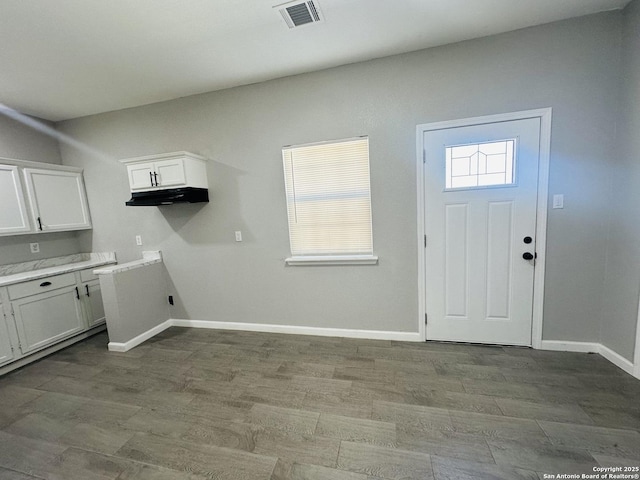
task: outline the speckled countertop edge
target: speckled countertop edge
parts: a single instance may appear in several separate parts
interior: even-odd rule
[[[70,255],[67,256],[9,265],[0,266],[0,287],[13,284],[76,271],[95,268],[101,266],[116,263],[116,257],[114,252],[101,252],[97,253],[86,253]]]
[[[121,273],[130,270],[162,262],[162,255],[161,251],[143,251],[143,258],[141,259],[126,263],[115,265],[95,270],[93,274],[102,275],[109,275]]]

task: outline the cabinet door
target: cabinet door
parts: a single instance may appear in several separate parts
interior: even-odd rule
[[[12,302],[14,315],[22,352],[27,353],[56,342],[85,330],[85,323],[82,316],[76,288],[72,286],[48,292],[19,299]]]
[[[52,231],[77,230],[91,227],[87,199],[81,172],[73,172],[37,169],[25,168],[24,172],[29,196],[34,224],[36,229],[47,232]]]
[[[132,191],[141,190],[150,190],[155,188],[155,180],[153,176],[154,170],[154,166],[152,162],[148,162],[146,163],[139,163],[127,165],[127,169],[130,187]]]
[[[6,317],[3,312],[2,306],[0,303],[0,366],[10,361],[14,358],[12,347],[10,341],[8,329],[6,323]]]
[[[154,163],[155,169],[155,173],[157,173],[157,181],[158,185],[165,188],[168,187],[175,187],[183,185],[186,183],[186,179],[183,159],[172,159],[170,160],[159,161]]]
[[[87,319],[89,329],[105,322],[106,318],[99,281],[93,281],[91,282],[83,283],[82,289],[82,293],[84,296],[85,315]]]
[[[0,165],[0,206],[0,235],[4,235],[28,232],[31,230],[29,223],[22,187],[19,176],[18,167],[6,165]]]

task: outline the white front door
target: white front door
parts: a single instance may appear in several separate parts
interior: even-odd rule
[[[438,129],[424,132],[424,201],[426,245],[425,254],[425,301],[427,317],[426,336],[427,340],[438,340],[517,345],[532,345],[532,320],[539,154],[540,150],[540,117]]]

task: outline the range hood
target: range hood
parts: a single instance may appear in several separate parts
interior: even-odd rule
[[[192,203],[209,202],[208,189],[204,188],[186,187],[181,188],[167,189],[139,192],[133,192],[130,200],[126,202],[126,206],[150,206],[169,205],[179,203]]]
[[[209,202],[208,187],[208,179],[206,165],[206,158],[186,151],[180,151],[119,160],[126,165],[130,189],[132,193],[131,199],[125,202],[127,206],[153,206],[168,205],[180,203],[192,203]]]

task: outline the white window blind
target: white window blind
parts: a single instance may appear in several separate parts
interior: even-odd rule
[[[322,143],[287,147],[283,148],[283,159],[291,250],[292,256],[373,255],[368,137]]]

